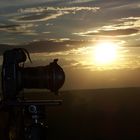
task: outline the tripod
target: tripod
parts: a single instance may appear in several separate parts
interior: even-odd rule
[[[1,109],[3,108],[4,110],[8,112],[9,116],[7,126],[7,128],[5,132],[5,140],[46,140],[47,138],[47,129],[48,127],[46,118],[45,107],[48,106],[54,106],[61,105],[62,101],[63,100],[23,100],[15,99],[17,100],[7,101],[9,100],[5,101],[3,100],[1,103]]]

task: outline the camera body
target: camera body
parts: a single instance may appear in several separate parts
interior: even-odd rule
[[[25,49],[21,48],[16,48],[14,49],[5,51],[3,55],[2,75],[2,86],[3,98],[6,99],[12,100],[17,98],[18,93],[25,88],[32,89],[30,88],[41,89],[48,89],[56,93],[57,93],[59,88],[61,88],[64,83],[65,79],[65,75],[63,70],[57,63],[58,60],[56,59],[48,65],[46,66],[30,67],[26,67],[24,68],[22,64],[23,63],[26,61],[28,55],[29,59],[30,59],[28,52]]]
[[[21,73],[19,64],[26,61],[26,55],[24,51],[20,48],[16,48],[18,49],[9,50],[5,51],[3,55],[3,59],[2,72],[2,85],[3,97],[7,99],[7,98],[11,99],[15,98],[19,91],[23,89],[22,84]]]

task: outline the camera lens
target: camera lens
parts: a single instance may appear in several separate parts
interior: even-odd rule
[[[65,75],[63,69],[57,64],[57,60],[54,60],[53,62],[46,66],[30,67],[22,68],[21,71],[22,80],[23,84],[23,88],[27,88],[29,89],[33,88],[38,89],[48,89],[54,92],[57,92],[59,88],[61,88],[64,83],[65,79]]]

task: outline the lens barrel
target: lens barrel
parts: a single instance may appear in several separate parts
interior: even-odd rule
[[[53,91],[51,92],[56,92],[61,88],[64,83],[65,79],[65,75],[63,70],[57,63],[58,60],[56,58],[53,62],[46,66],[29,67],[22,68],[21,70],[21,74],[22,78],[23,88],[32,89],[30,88],[41,89],[47,89]]]

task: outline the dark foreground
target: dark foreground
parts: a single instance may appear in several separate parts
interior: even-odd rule
[[[111,140],[135,140],[140,139],[140,88],[122,88],[118,89],[110,89],[90,90],[86,90],[72,91],[62,92],[59,98],[64,100],[62,106],[52,107],[46,107],[47,118],[49,126],[48,131],[48,140],[106,140],[104,139]],[[53,98],[57,98],[54,96],[50,97],[46,96],[45,92],[41,92],[40,96],[36,91],[34,97],[35,99],[42,98],[42,99],[46,98],[48,99]],[[1,115],[1,120],[0,126],[1,128],[5,119],[6,121],[6,117],[2,117],[3,115]],[[31,93],[26,96],[31,99],[33,97],[33,93]]]

